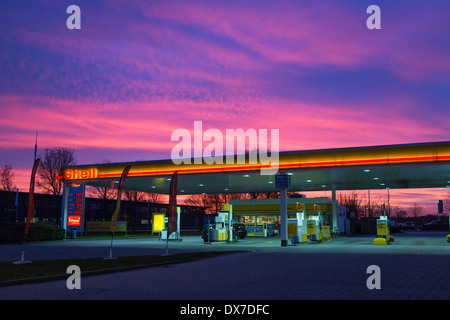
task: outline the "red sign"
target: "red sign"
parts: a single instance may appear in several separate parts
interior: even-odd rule
[[[120,180],[118,188],[116,207],[116,208],[113,214],[111,221],[110,229],[114,236],[115,227],[116,229],[116,224],[118,217],[119,212],[120,210],[120,206],[123,186],[126,178],[131,167],[132,166],[127,166],[123,171]]]
[[[68,219],[67,226],[81,226],[81,216],[68,216]]]
[[[84,193],[84,189],[82,185],[77,185],[75,186],[73,185],[69,187],[68,211],[68,215],[78,214],[81,215],[83,214],[83,205]]]
[[[33,167],[32,172],[30,183],[30,187],[28,204],[27,221],[26,219],[25,235],[29,234],[28,233],[29,225],[33,217],[34,213],[35,206],[34,201],[34,197],[35,177],[38,166],[40,162],[40,159],[36,159]]]
[[[70,170],[65,171],[65,179],[72,179],[76,180],[81,179],[90,179],[97,178],[98,176],[98,170],[95,168],[89,168],[91,169],[84,170],[80,170],[76,169]]]

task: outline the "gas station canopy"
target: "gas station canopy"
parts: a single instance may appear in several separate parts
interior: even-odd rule
[[[284,152],[279,152],[279,173],[285,173],[291,176],[291,186],[288,190],[297,191],[346,190],[418,188],[443,188],[450,185],[450,141],[442,142],[345,148],[317,150]],[[168,194],[172,174],[178,170],[178,194],[203,194],[262,192],[274,192],[280,190],[276,188],[274,175],[261,175],[261,168],[265,166],[260,163],[252,163],[247,155],[245,163],[229,163],[223,158],[223,164],[206,164],[195,164],[193,160],[188,164],[184,163],[177,165],[170,160],[82,165],[61,168],[61,179],[65,182],[84,183],[89,186],[110,187],[117,187],[123,169],[127,166],[131,167],[123,189],[155,193]]]

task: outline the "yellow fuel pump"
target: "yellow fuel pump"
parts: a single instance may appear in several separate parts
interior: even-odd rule
[[[394,241],[394,238],[390,235],[389,226],[389,221],[386,215],[384,203],[382,205],[382,209],[384,213],[384,215],[379,217],[379,219],[377,219],[377,234],[378,238],[374,239],[374,245],[386,245],[390,242]]]
[[[232,206],[230,205],[226,205],[222,204],[222,209],[218,214],[218,215],[215,219],[216,228],[218,236],[218,241],[233,241],[233,237],[232,224],[233,223],[232,216]]]

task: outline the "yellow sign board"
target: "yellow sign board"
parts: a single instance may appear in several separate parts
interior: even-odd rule
[[[297,236],[297,223],[288,223],[288,236]]]
[[[308,235],[312,235],[316,233],[316,224],[314,220],[308,220],[307,223],[307,233]]]
[[[152,233],[155,232],[161,232],[164,228],[165,230],[165,213],[153,213],[153,217],[152,222],[153,220],[152,227]]]
[[[110,231],[111,223],[111,221],[87,221],[86,224],[86,231],[91,232],[101,232]],[[116,224],[115,228],[115,232],[126,232],[127,226],[127,222],[125,221],[117,221]]]
[[[379,222],[378,220],[377,225],[377,235],[382,235],[386,236],[388,235],[387,222]]]
[[[324,238],[329,239],[330,237],[330,227],[328,226],[322,226],[322,230],[323,236]]]

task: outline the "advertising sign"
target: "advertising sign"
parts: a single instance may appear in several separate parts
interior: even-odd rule
[[[323,226],[322,228],[322,232],[324,237],[329,238],[331,237],[330,228],[329,226]]]
[[[110,231],[111,221],[89,221],[87,222],[86,223],[86,230],[89,232],[105,232]],[[125,221],[117,221],[115,227],[115,232],[126,232],[127,222]]]
[[[73,216],[75,215],[71,215],[69,216],[68,217],[67,226],[72,227],[77,227],[81,226],[81,215]]]
[[[377,223],[377,235],[382,235],[387,236],[388,232],[387,231],[387,221],[382,221],[378,220]]]
[[[85,191],[85,185],[78,184],[74,183],[70,183],[68,190],[68,200],[67,223],[67,227],[77,227],[77,232],[81,232],[84,218]]]
[[[296,236],[298,235],[297,230],[297,221],[288,221],[288,236]]]
[[[307,234],[310,235],[314,235],[316,232],[316,224],[315,220],[307,220]]]
[[[290,188],[291,186],[291,177],[290,175],[282,174],[278,174],[276,175],[275,176],[275,181],[276,187],[277,189],[281,189]]]
[[[165,213],[153,213],[153,217],[152,222],[153,220],[152,227],[152,233],[155,232],[161,232],[164,228],[165,230]]]

